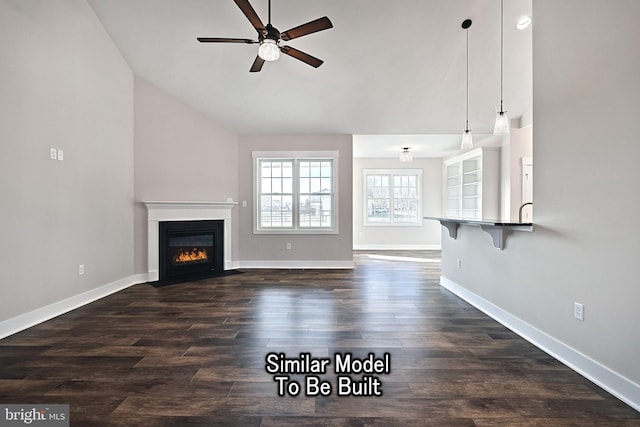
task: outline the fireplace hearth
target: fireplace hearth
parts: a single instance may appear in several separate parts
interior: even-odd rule
[[[159,221],[159,281],[165,281],[186,280],[214,275],[224,271],[224,220],[196,220],[192,221]]]

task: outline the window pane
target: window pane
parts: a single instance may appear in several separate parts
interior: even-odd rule
[[[291,178],[283,178],[282,183],[282,189],[283,193],[292,194],[293,192],[293,179]]]
[[[290,196],[279,196],[264,196],[261,198],[263,202],[261,208],[261,224],[265,227],[292,227],[291,199],[292,200]]]
[[[321,202],[321,206],[320,219],[322,227],[333,227],[333,196],[321,196],[320,198]]]
[[[270,193],[272,192],[271,187],[271,179],[269,178],[263,178],[262,181],[261,192],[264,193]]]
[[[320,169],[321,171],[320,164],[322,163],[318,162],[311,162],[310,165],[310,176],[313,177],[320,177]]]
[[[305,228],[315,228],[332,227],[332,196],[323,196],[314,195],[310,196],[300,196],[300,213],[299,215],[300,227]]]
[[[371,199],[367,201],[367,220],[370,222],[386,223],[390,222],[390,217],[389,200],[379,199]]]
[[[310,183],[310,189],[311,193],[316,193],[320,192],[320,178],[311,178]]]
[[[322,178],[321,181],[321,187],[320,191],[323,193],[328,193],[332,192],[332,182],[331,178]]]
[[[299,166],[300,172],[299,170],[300,177],[308,177],[310,176],[309,163],[308,161],[300,161]]]
[[[316,200],[311,196],[306,196],[300,196],[300,204],[299,219],[300,227],[320,227],[320,207]]]
[[[410,223],[418,221],[417,204],[417,200],[405,199],[395,200],[394,217],[394,222],[403,223]]]
[[[272,193],[282,193],[282,182],[281,178],[273,178],[272,181]],[[274,171],[275,173],[275,168]]]
[[[308,194],[310,191],[310,179],[308,178],[301,178],[300,181],[300,187],[299,189],[300,193]]]
[[[271,162],[263,161],[261,163],[262,166],[261,171],[261,176],[264,177],[271,177]]]
[[[390,201],[389,196],[390,192],[389,183],[391,182],[389,175],[367,175],[367,181],[368,187],[366,191],[367,195],[367,222],[382,223],[391,223]]]
[[[324,177],[331,177],[332,175],[332,162],[327,161],[323,161],[321,165],[321,176]]]
[[[290,162],[284,162],[282,166],[283,167],[282,174],[283,177],[289,177],[289,178],[293,176],[293,164]]]

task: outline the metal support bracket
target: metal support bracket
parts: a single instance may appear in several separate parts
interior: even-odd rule
[[[454,240],[457,239],[457,232],[459,225],[459,223],[450,221],[441,220],[441,225],[447,228],[450,237],[454,239]]]
[[[487,233],[492,237],[494,247],[499,248],[497,249],[503,250],[505,245],[505,238],[504,227],[487,225],[481,225],[481,229]]]

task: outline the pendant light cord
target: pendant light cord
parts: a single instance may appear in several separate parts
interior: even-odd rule
[[[268,0],[268,23],[271,24],[271,0]]]
[[[503,30],[503,25],[504,21],[503,14],[503,4],[504,0],[501,0],[501,18],[500,35],[501,39],[500,60],[500,112],[504,111],[503,110],[503,45],[504,41]]]
[[[468,120],[469,114],[469,40],[468,27],[466,30],[466,125],[465,132],[469,130]]]

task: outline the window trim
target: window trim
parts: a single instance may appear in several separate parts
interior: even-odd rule
[[[363,226],[368,227],[420,227],[423,225],[422,208],[424,196],[422,192],[423,184],[423,169],[393,169],[371,168],[363,169],[362,193],[363,197],[362,211],[363,215]],[[392,206],[394,201],[393,192],[393,175],[417,175],[417,193],[418,197],[417,216],[417,222],[393,222],[393,217],[392,215],[389,222],[372,222],[368,221],[367,210],[368,203],[367,190],[367,177],[371,175],[389,175],[391,186],[390,200]]]
[[[339,158],[339,151],[252,151],[253,167],[253,174],[252,178],[253,184],[253,234],[286,234],[315,235],[339,234],[339,188],[338,184]],[[294,204],[297,206],[300,193],[298,183],[296,182],[297,174],[296,170],[298,161],[317,160],[331,160],[333,165],[332,168],[332,187],[333,203],[332,228],[309,228],[311,227],[300,228],[297,218],[294,217],[294,225],[290,228],[261,228],[259,224],[260,218],[260,206],[259,179],[260,175],[259,166],[259,160],[294,160],[294,185],[293,192]],[[293,212],[297,212],[296,208]]]

